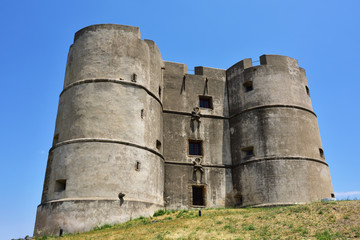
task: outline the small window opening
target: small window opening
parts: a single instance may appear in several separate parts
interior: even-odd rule
[[[141,109],[141,117],[143,120],[144,116],[144,109]]]
[[[197,140],[189,140],[189,155],[202,155],[202,142]]]
[[[59,134],[56,134],[53,139],[53,145],[57,144],[59,139]]]
[[[309,87],[307,86],[305,86],[307,95],[310,96],[310,94]]]
[[[140,171],[140,166],[141,164],[138,160],[136,163],[136,168],[135,169],[136,171]]]
[[[243,201],[242,195],[241,194],[237,194],[233,197],[235,198],[235,203],[236,201],[235,206],[241,206]]]
[[[58,179],[57,181],[56,179],[55,186],[55,191],[58,192],[64,191],[66,188],[66,179]]]
[[[324,152],[322,148],[319,148],[320,157],[323,158],[324,158]]]
[[[161,87],[159,85],[159,91],[158,89],[160,99],[161,97]]]
[[[249,158],[253,156],[254,156],[254,150],[253,146],[248,146],[250,147],[243,148],[242,151],[243,158]]]
[[[335,198],[335,194],[333,193],[331,193],[331,198]]]
[[[161,148],[161,142],[158,140],[156,140],[156,147],[159,151]]]
[[[204,186],[192,186],[192,205],[198,206],[202,206],[206,205],[204,203]]]
[[[212,97],[208,96],[199,96],[200,106],[202,108],[211,108],[211,109],[213,108],[212,101]]]
[[[132,82],[136,82],[137,80],[137,74],[133,73],[131,79]]]
[[[245,92],[249,92],[253,90],[253,82],[252,81],[248,81],[243,84],[245,91]]]

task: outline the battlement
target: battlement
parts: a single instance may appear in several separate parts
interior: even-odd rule
[[[285,56],[279,55],[267,55],[263,54],[265,55],[260,56],[260,65],[256,66],[253,66],[253,62],[251,58],[247,58],[240,61],[232,66],[228,69],[226,71],[227,77],[228,79],[232,79],[234,77],[239,75],[239,74],[252,72],[251,68],[255,71],[257,68],[265,66],[269,66],[284,70],[289,70],[292,72],[302,71],[299,67],[298,62],[296,59]]]
[[[119,223],[142,216],[152,216],[157,209],[217,208],[221,207],[293,204],[316,201],[333,196],[330,174],[324,156],[316,116],[312,109],[309,89],[304,69],[300,68],[296,59],[279,55],[262,55],[257,62],[248,57],[225,69],[196,66],[189,74],[187,64],[164,61],[154,40],[141,39],[139,27],[111,24],[99,24],[86,27],[76,32],[73,44],[69,51],[64,82],[64,90],[60,96],[53,145],[50,150],[45,176],[42,201],[38,207],[34,235],[56,234],[61,229],[66,233],[86,231],[100,225]]]
[[[243,70],[247,68],[249,68],[253,66],[252,63],[252,59],[250,58],[246,58],[248,59],[244,59],[235,64],[228,69],[228,71],[234,69],[239,69]]]
[[[201,75],[210,77],[214,77],[218,76],[219,77],[223,77],[225,73],[226,70],[222,69],[207,67],[202,66],[198,66],[194,67],[194,74],[189,74],[187,65],[182,63],[178,63],[174,62],[164,61],[165,65],[165,69],[167,73],[171,73],[175,75],[186,75],[184,74],[193,75]]]
[[[137,38],[141,39],[141,35],[139,27],[129,26],[125,25],[113,24],[98,24],[94,25],[91,25],[81,29],[75,33],[74,40],[74,44],[76,40],[80,38],[80,36],[84,34],[86,32],[95,31],[104,29],[111,30],[115,30],[127,32],[132,33],[137,36]]]
[[[165,69],[168,74],[179,75],[184,75],[188,73],[188,70],[187,65],[180,63],[164,61]]]
[[[293,68],[295,67],[299,68],[298,62],[296,59],[285,56],[279,55],[263,55],[261,56],[260,57],[260,65],[269,65],[285,67],[289,67]]]
[[[267,55],[263,54],[265,55],[260,56],[260,65],[269,65],[282,67],[286,68],[290,67],[292,68],[296,67],[299,68],[298,62],[296,59],[281,55]],[[232,71],[239,70],[245,70],[245,69],[253,67],[253,62],[251,58],[247,58],[242,60],[230,67],[227,71],[234,72]]]
[[[226,70],[222,69],[213,68],[200,66],[196,66],[194,69],[194,74],[197,75],[214,76],[220,76],[224,75],[224,74]]]

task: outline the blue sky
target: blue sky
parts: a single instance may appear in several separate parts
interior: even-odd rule
[[[78,1],[74,0],[51,1],[3,0],[0,9],[1,52],[0,65],[1,76],[0,103],[2,114],[0,119],[1,133],[0,143],[1,157],[0,239],[8,239],[32,235],[35,220],[36,208],[40,202],[48,151],[51,146],[54,131],[58,100],[63,84],[67,54],[75,32],[88,25],[103,23],[112,23],[136,26],[140,27],[143,39],[153,39],[161,51],[164,60],[186,63],[191,70],[195,66],[205,66],[225,69],[245,58],[256,60],[263,54],[276,54],[285,55],[298,59],[300,66],[306,69],[314,111],[317,115],[326,159],[329,165],[335,193],[342,198],[360,197],[360,163],[359,159],[360,109],[360,81],[358,72],[360,68],[360,13],[360,0],[324,1],[255,0],[251,1],[187,1],[112,1],[108,0],[96,1]]]

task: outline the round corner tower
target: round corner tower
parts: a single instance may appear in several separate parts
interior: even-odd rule
[[[66,233],[85,231],[106,223],[118,223],[129,219],[152,214],[156,209],[163,207],[164,165],[162,153],[162,103],[161,98],[163,62],[159,50],[153,41],[141,40],[139,28],[128,26],[108,24],[88,26],[77,32],[69,51],[63,91],[60,95],[53,145],[49,152],[48,160],[41,204],[38,207],[34,235],[57,234],[61,227]]]
[[[229,96],[231,144],[233,163],[233,181],[238,193],[237,197],[239,206],[251,206],[276,205],[302,203],[333,197],[333,190],[328,166],[325,161],[316,116],[312,109],[309,90],[304,69],[299,68],[297,60],[285,56],[273,55],[262,55],[260,59],[260,66],[252,66],[252,59],[244,59],[227,70],[227,76]]]

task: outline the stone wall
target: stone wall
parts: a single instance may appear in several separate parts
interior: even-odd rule
[[[226,70],[197,66],[190,75],[185,64],[163,61],[159,50],[152,40],[141,40],[139,28],[112,24],[103,24],[86,27],[77,32],[69,51],[63,90],[60,96],[53,143],[48,160],[41,203],[38,207],[34,235],[58,234],[60,227],[66,233],[82,232],[101,225],[118,223],[142,216],[150,216],[159,208],[176,209],[213,207],[227,207],[262,206],[303,203],[333,197],[333,192],[329,170],[324,157],[316,115],[313,111],[305,73],[296,60],[285,56],[271,55],[260,56],[260,66],[252,66],[252,59],[244,59]]]
[[[192,194],[193,186],[204,186],[204,204],[196,207],[221,207],[233,205],[230,141],[228,114],[228,108],[225,70],[201,67],[196,67],[194,75],[187,73],[187,68],[184,64],[165,62],[164,81],[164,146],[165,168],[165,195],[166,207],[172,209],[180,209],[194,207]],[[193,140],[199,141],[202,149],[200,155],[190,155],[188,142]],[[200,159],[202,168],[199,181],[196,175],[194,161]],[[200,106],[200,97],[205,97],[210,100],[212,106],[205,108]],[[200,118],[196,121],[192,115],[194,108],[199,108]]]
[[[230,125],[234,186],[238,192],[238,206],[244,206],[288,204],[303,203],[318,200],[325,198],[330,198],[333,191],[328,166],[325,162],[321,142],[316,116],[312,109],[306,78],[303,69],[299,68],[296,60],[288,57],[275,55],[264,55],[260,57],[261,65],[252,67],[251,59],[246,59],[236,64],[227,70],[227,76],[229,91]]]
[[[66,232],[75,232],[88,230],[99,225],[116,223],[128,220],[132,217],[149,216],[157,209],[163,207],[164,171],[162,120],[162,105],[161,98],[163,62],[159,51],[153,41],[141,41],[139,29],[135,27],[116,25],[95,25],[83,29],[76,33],[74,42],[69,52],[65,77],[64,89],[60,96],[53,146],[50,150],[44,185],[42,201],[38,208],[35,234],[54,234],[61,228]],[[124,198],[118,199],[119,192],[125,194]],[[126,199],[125,203],[120,203]]]

